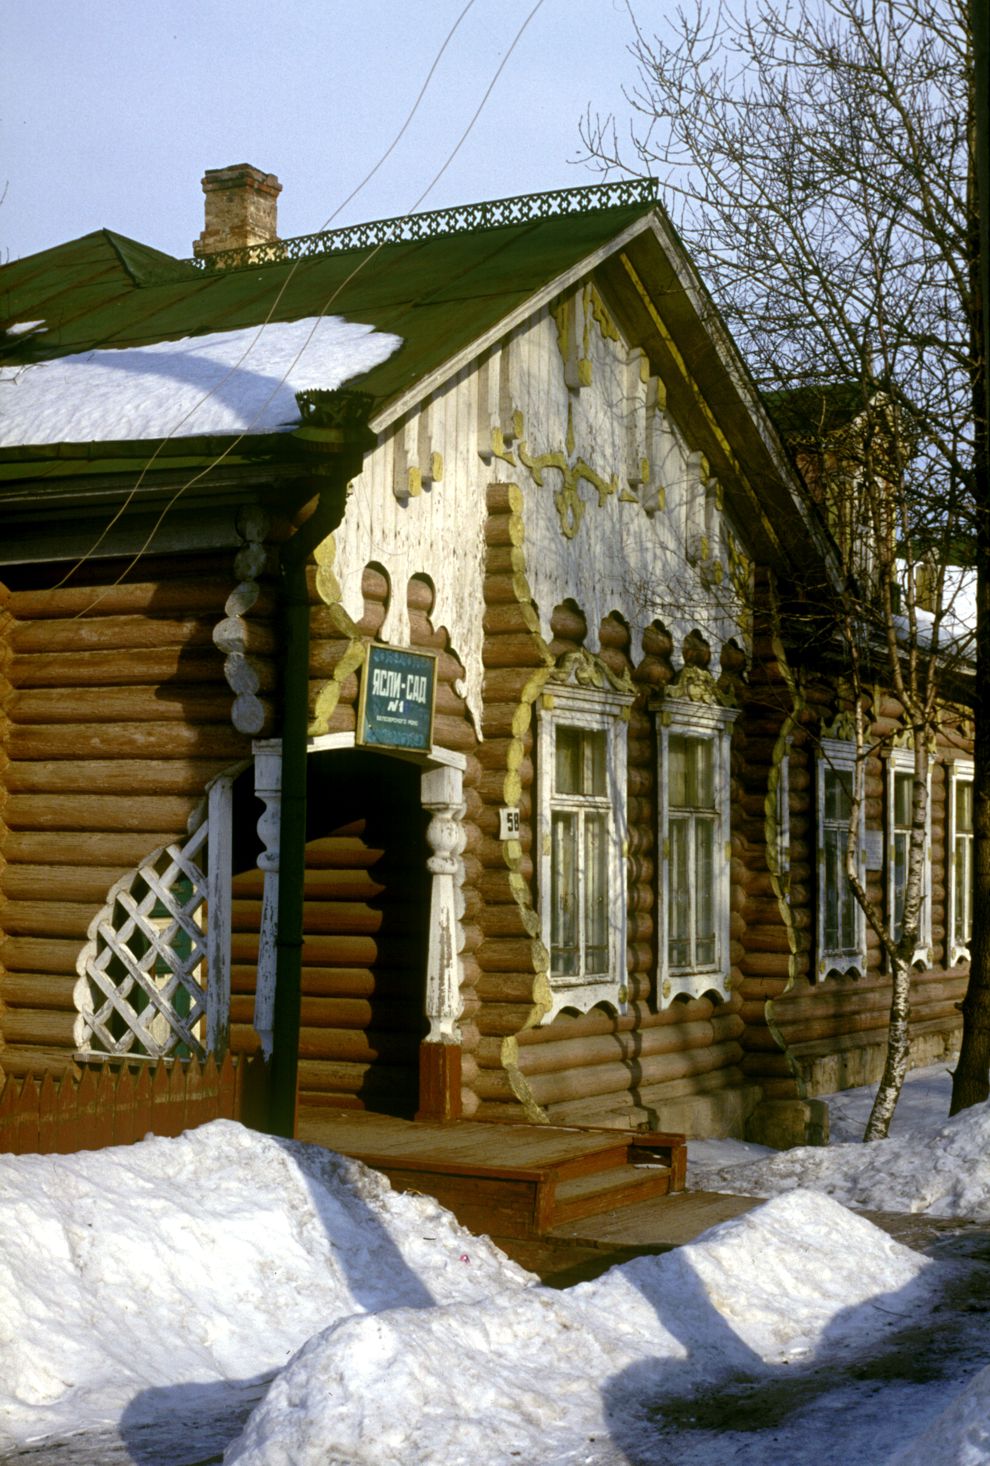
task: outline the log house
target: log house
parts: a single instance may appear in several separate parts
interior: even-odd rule
[[[16,1076],[272,1049],[284,903],[287,714],[305,704],[305,828],[300,830],[299,1103],[405,1115],[730,1134],[782,1145],[826,1138],[825,1093],[879,1077],[890,988],[876,945],[860,930],[837,951],[823,869],[822,739],[842,742],[838,680],[769,607],[806,605],[837,584],[828,534],[807,510],[795,466],[665,216],[647,187],[621,184],[485,205],[290,241],[232,242],[210,215],[194,261],[178,261],[105,230],[4,267],[4,391],[18,408],[0,443],[0,1071]],[[913,991],[912,1061],[930,1062],[952,1052],[967,973],[966,807],[970,735],[964,710],[948,710],[933,769],[928,942]],[[252,345],[188,411],[168,395],[132,410],[126,373],[189,376],[197,351],[263,323],[336,331],[353,322],[380,344],[369,363],[343,335],[339,361],[297,389],[291,361]],[[372,647],[404,651],[432,670],[432,718],[425,746],[368,742],[368,671]],[[866,874],[879,900],[889,899],[891,759],[869,765]],[[292,704],[285,563],[330,499],[337,507],[302,565],[305,660]],[[252,373],[290,396],[281,421],[224,402]],[[901,710],[878,690],[874,723],[895,744]]]

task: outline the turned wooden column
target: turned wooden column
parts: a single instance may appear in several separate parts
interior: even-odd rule
[[[424,772],[421,783],[423,807],[433,814],[426,833],[430,849],[427,865],[431,875],[430,925],[426,977],[426,1015],[431,1029],[420,1047],[420,1104],[417,1118],[424,1120],[456,1119],[461,1113],[461,1053],[458,1021],[461,1011],[461,966],[458,954],[464,942],[460,922],[463,911],[463,866],[461,858],[465,842],[462,773],[457,769],[442,767]]]

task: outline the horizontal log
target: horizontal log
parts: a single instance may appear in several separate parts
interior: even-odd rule
[[[207,648],[147,648],[48,654],[17,655],[17,681],[19,688],[50,687],[64,689],[98,686],[163,685],[177,680],[183,684],[208,683],[220,686],[223,680],[223,659],[210,642]],[[274,685],[275,673],[273,668],[270,685]]]
[[[0,921],[6,934],[10,936],[30,936],[45,935],[58,938],[76,938],[80,943],[85,940],[88,926],[100,908],[95,903],[73,903],[55,899],[48,901],[30,901],[8,900],[0,912]]]
[[[413,1042],[418,1043],[421,1028],[425,1026],[422,1016],[422,1004],[411,999],[404,1002],[393,998],[388,1004],[359,998],[317,997],[304,993],[301,1002],[301,1024],[310,1030],[384,1032],[402,1035],[408,1044],[410,1034],[414,1035]],[[231,999],[231,1016],[233,1021],[251,1023],[253,1016],[253,997],[241,994]],[[343,1057],[342,1050],[336,1056]]]
[[[123,687],[49,688],[18,691],[6,710],[16,725],[115,722],[145,722],[168,723],[187,721],[195,723],[225,723],[230,719],[231,692],[223,683],[215,687],[194,684],[186,686],[170,682],[164,685]]]
[[[534,768],[532,758],[524,757],[519,760],[515,769],[511,771],[504,768],[491,769],[483,773],[479,782],[479,792],[486,803],[490,805],[498,805],[504,802],[507,780],[510,792],[531,788],[534,780]],[[512,803],[517,803],[518,799],[513,799]]]
[[[300,1092],[357,1094],[363,1092],[368,1100],[373,1094],[384,1097],[400,1096],[416,1084],[417,1072],[408,1067],[382,1064],[330,1062],[308,1059],[300,1059],[298,1074]]]
[[[539,632],[539,619],[531,603],[506,602],[486,607],[483,619],[483,629],[486,635],[499,635],[509,633],[526,633]]]
[[[74,992],[77,979],[75,973],[71,976],[22,972],[6,972],[0,981],[0,1012],[5,1004],[7,1009],[24,1008],[75,1013]],[[0,1032],[6,1025],[0,1021]]]
[[[782,951],[768,951],[761,949],[745,953],[745,975],[757,978],[788,978],[791,967],[791,960],[788,955]]]
[[[504,904],[486,903],[479,913],[479,925],[484,938],[516,938],[524,940],[530,939],[520,908],[510,895],[510,900]]]
[[[615,1014],[595,1009],[585,1014],[560,1014],[551,1024],[528,1030],[519,1036],[520,1047],[539,1047],[547,1043],[568,1041],[572,1038],[632,1031],[636,1029],[678,1027],[682,1024],[710,1020],[717,1011],[724,1011],[724,1005],[718,1007],[707,997],[679,1001],[656,1012],[644,1003],[631,1003],[624,1014]]]
[[[58,621],[46,620],[21,623],[12,629],[10,641],[18,655],[33,654],[73,653],[89,650],[179,647],[200,647],[212,644],[213,625],[211,620],[191,617],[173,618],[134,615],[82,618]]]
[[[373,900],[387,889],[366,869],[358,867],[341,869],[325,868],[307,868],[304,887],[306,901],[341,901]],[[235,899],[262,899],[265,873],[256,867],[236,876],[234,882]]]
[[[179,724],[119,723],[112,724],[41,725],[13,726],[8,743],[8,753],[12,759],[37,760],[55,759],[178,758],[225,758],[230,762],[250,755],[250,740],[229,725],[207,725],[201,727]]]
[[[21,1079],[30,1076],[39,1081],[49,1074],[55,1081],[67,1076],[78,1078],[81,1071],[74,1061],[72,1052],[62,1047],[45,1047],[38,1045],[23,1046],[9,1043],[2,1051],[2,1072],[9,1078]]]
[[[512,704],[518,708],[522,693],[532,673],[532,667],[512,666],[502,667],[486,667],[483,685],[485,706],[490,701],[495,704]]]
[[[79,941],[64,941],[51,937],[6,937],[0,944],[0,963],[11,972],[59,972],[66,976],[76,971],[76,959],[79,955]]]
[[[493,559],[500,558],[507,553],[516,556],[522,567],[522,552],[514,547],[488,547],[487,559],[489,572],[485,575],[482,585],[483,602],[488,608],[501,604],[531,604],[531,594],[524,569],[504,570],[492,568]]]
[[[362,1030],[349,1030],[302,1026],[300,1030],[298,1050],[300,1060],[319,1060],[323,1062],[376,1065],[379,1061],[388,1064],[405,1064],[418,1069],[419,1032],[381,1033],[372,1034]]]
[[[486,669],[530,669],[550,665],[551,659],[542,640],[530,633],[493,636],[486,638],[483,649],[482,663]]]
[[[10,792],[39,793],[89,793],[97,789],[105,794],[129,794],[202,795],[209,781],[229,766],[229,760],[82,760],[22,761],[12,762],[4,779]]]
[[[538,1105],[545,1106],[573,1099],[585,1099],[592,1095],[612,1093],[661,1083],[710,1070],[739,1064],[742,1058],[742,1049],[738,1043],[731,1041],[697,1050],[647,1055],[634,1064],[618,1062],[560,1073],[534,1075],[526,1080],[533,1098]]]
[[[74,1013],[40,1009],[10,1008],[5,1012],[3,1020],[3,1032],[7,1044],[36,1045],[65,1047],[69,1059],[74,1048]]]
[[[153,850],[165,842],[161,831],[118,832],[114,833],[92,832],[78,833],[61,828],[53,832],[46,829],[11,829],[4,839],[4,855],[12,865],[16,862],[41,865],[73,864],[82,867],[112,867],[120,874],[136,865]],[[9,823],[9,801],[4,813]],[[46,801],[46,808],[51,808],[52,801]]]
[[[303,924],[306,936],[325,934],[371,934],[381,931],[386,915],[385,910],[373,908],[361,901],[316,901],[308,898],[305,903]],[[242,932],[256,932],[261,924],[262,902],[237,898],[232,905],[232,923],[234,930]],[[402,906],[392,900],[388,904],[389,931],[393,934],[411,931],[419,914],[419,908],[414,906]]]
[[[606,1035],[582,1037],[560,1042],[519,1048],[519,1069],[526,1075],[563,1072],[579,1067],[589,1068],[618,1061],[634,1065],[647,1055],[673,1053],[708,1047],[719,1040],[738,1037],[744,1025],[737,1014],[720,1021],[702,1021]]]
[[[88,902],[94,907],[102,906],[109,890],[122,872],[116,868],[108,866],[44,865],[20,865],[12,864],[0,873],[0,889],[9,899],[24,901],[41,900],[56,893],[60,899],[70,902]],[[0,926],[4,920],[0,914]]]
[[[484,941],[477,950],[477,958],[483,974],[479,984],[479,996],[485,997],[490,985],[498,973],[521,980],[531,985],[533,975],[540,967],[541,944],[531,937],[521,938],[490,938]]]
[[[13,794],[4,808],[4,820],[10,829],[18,831],[120,831],[147,834],[141,849],[146,853],[171,839],[178,838],[197,803],[196,799],[173,796],[129,798],[123,795]],[[62,854],[57,841],[50,841],[46,849],[54,857]]]
[[[531,1001],[484,1002],[477,1015],[477,1025],[480,1033],[486,1037],[495,1036],[506,1037],[518,1034],[525,1029],[533,1014],[533,1006]]]
[[[516,515],[502,514],[489,516],[485,521],[484,530],[485,543],[489,546],[522,546],[524,539],[524,527],[521,517]]]
[[[95,587],[72,584],[48,589],[28,589],[11,592],[8,608],[19,622],[82,616],[86,618],[129,615],[155,615],[180,612],[187,616],[192,612],[204,616],[221,615],[230,590],[229,577],[211,573],[209,568],[182,577]]]

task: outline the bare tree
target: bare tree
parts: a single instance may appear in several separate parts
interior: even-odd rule
[[[946,567],[970,551],[976,520],[974,392],[980,369],[974,334],[973,219],[969,35],[964,0],[755,0],[743,14],[701,7],[681,15],[668,38],[650,37],[636,24],[637,87],[628,95],[638,118],[623,139],[611,119],[588,114],[583,131],[588,157],[603,168],[659,175],[675,222],[773,411],[793,414],[810,493],[833,528],[847,590],[835,618],[857,731],[857,773],[851,793],[847,875],[884,950],[894,980],[888,1058],[866,1137],[885,1135],[907,1065],[907,997],[911,962],[919,941],[930,757],[950,655],[958,650]],[[880,669],[902,705],[914,757],[910,838],[901,910],[885,914],[872,903],[857,873],[854,848],[868,744],[867,685]],[[971,985],[990,991],[990,946],[974,961]],[[978,892],[974,912],[987,909]]]

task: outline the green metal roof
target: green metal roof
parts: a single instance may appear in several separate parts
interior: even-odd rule
[[[343,247],[307,252],[271,263],[255,263],[252,256],[273,252],[268,246],[231,259],[236,267],[220,270],[180,261],[104,229],[0,269],[0,326],[43,321],[45,330],[0,338],[0,363],[8,365],[54,358],[98,348],[132,346],[324,314],[338,315],[402,337],[404,345],[380,366],[348,384],[383,404],[458,354],[532,296],[655,208],[652,186],[619,185],[502,202],[506,222],[475,224],[417,238],[394,237],[432,215],[362,227],[349,234],[374,241],[377,226],[383,241],[355,245],[339,232],[325,241]],[[575,195],[600,205],[573,213],[556,211]],[[484,221],[498,205],[473,206]],[[526,203],[536,204],[535,217],[524,217]],[[272,248],[291,253],[291,240]]]

